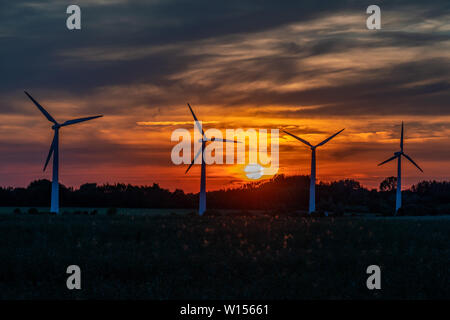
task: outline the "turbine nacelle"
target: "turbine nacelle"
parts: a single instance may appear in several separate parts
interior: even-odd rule
[[[239,141],[230,140],[219,138],[215,138],[217,137],[209,138],[205,137],[203,138],[198,140],[199,143],[208,142],[227,142],[238,143],[242,143]]]

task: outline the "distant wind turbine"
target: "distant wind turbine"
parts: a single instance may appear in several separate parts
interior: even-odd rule
[[[377,165],[380,166],[397,158],[398,163],[397,166],[398,169],[397,176],[396,201],[396,204],[395,215],[402,206],[401,181],[401,156],[403,156],[407,159],[422,172],[424,171],[407,155],[403,152],[404,136],[404,123],[402,122],[401,134],[400,145],[400,151],[394,153],[394,156],[379,164]]]
[[[298,140],[303,143],[310,147],[310,148],[312,152],[311,164],[310,187],[309,211],[310,214],[316,210],[315,207],[315,196],[316,174],[316,148],[321,146],[325,144],[336,136],[340,133],[346,129],[343,129],[329,137],[318,144],[317,145],[313,145],[311,144],[307,141],[299,137],[284,130],[283,131],[287,134]]]
[[[240,143],[237,141],[229,140],[217,138],[207,138],[203,129],[192,109],[189,103],[187,104],[194,119],[197,127],[202,134],[202,138],[199,142],[203,143],[202,144],[201,148],[197,153],[189,166],[186,171],[185,174],[189,173],[188,172],[194,164],[197,158],[201,155],[202,159],[201,166],[201,178],[199,200],[199,216],[203,215],[206,210],[206,164],[204,160],[204,155],[203,157],[205,147],[207,142],[211,142],[216,141],[221,142]]]
[[[32,101],[48,120],[53,123],[52,129],[54,130],[54,137],[46,160],[45,165],[43,170],[45,171],[52,155],[53,155],[53,163],[52,182],[51,203],[51,207],[50,212],[57,214],[59,213],[59,129],[66,126],[102,117],[102,115],[84,118],[69,120],[61,124],[56,121],[30,94],[25,91],[25,93]]]

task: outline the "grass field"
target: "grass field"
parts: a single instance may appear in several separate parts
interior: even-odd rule
[[[449,217],[417,218],[364,218],[356,217],[307,219],[295,217],[205,217],[160,214],[76,215],[53,216],[45,215],[14,215],[5,211],[0,216],[0,299],[267,299],[379,299],[388,298],[405,299],[450,298],[450,221]],[[66,289],[66,267],[73,264],[79,265],[82,271],[82,291],[70,291]],[[382,290],[369,291],[366,287],[366,267],[373,264],[380,265],[382,272]]]
[[[175,214],[179,214],[181,215],[193,212],[196,210],[188,209],[151,209],[129,208],[116,208],[118,214],[123,215],[156,215]],[[108,208],[93,208],[73,207],[61,208],[61,214],[67,213],[71,214],[77,212],[92,212],[94,209],[99,215],[103,215],[107,214]],[[4,214],[8,215],[14,212],[15,209],[19,209],[23,213],[27,213],[31,207],[0,207],[0,215]],[[48,207],[32,207],[37,209],[40,212],[47,212],[51,209]]]

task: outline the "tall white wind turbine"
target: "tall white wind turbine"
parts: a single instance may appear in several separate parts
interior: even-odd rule
[[[400,151],[394,152],[394,156],[379,164],[377,165],[380,166],[395,159],[397,159],[397,177],[396,200],[396,206],[395,213],[396,215],[398,211],[402,206],[401,182],[401,156],[403,156],[407,159],[422,172],[424,171],[407,155],[403,152],[404,138],[404,123],[402,122],[401,132],[400,147]]]
[[[69,120],[61,124],[56,121],[30,94],[25,91],[25,93],[32,101],[48,120],[53,123],[52,129],[54,130],[54,137],[46,160],[45,165],[43,170],[45,171],[52,155],[53,155],[52,187],[51,196],[51,207],[50,212],[52,213],[59,214],[59,132],[60,128],[82,122],[102,117],[102,115],[84,118]]]
[[[201,155],[201,178],[199,200],[199,216],[203,215],[206,210],[206,164],[203,156],[205,147],[207,142],[211,142],[216,141],[221,142],[240,143],[237,141],[229,140],[217,138],[210,138],[206,137],[205,132],[204,132],[201,124],[194,113],[189,103],[187,104],[191,112],[197,127],[202,134],[202,138],[199,142],[203,143],[200,149],[195,156],[193,160],[187,169],[185,173],[186,175],[194,164],[197,158]]]
[[[311,163],[310,186],[309,212],[310,214],[316,210],[315,205],[315,197],[316,175],[316,148],[325,144],[336,136],[340,133],[346,129],[343,129],[329,137],[316,145],[311,144],[307,141],[299,137],[284,130],[283,131],[287,134],[298,140],[303,143],[310,147],[312,152]]]

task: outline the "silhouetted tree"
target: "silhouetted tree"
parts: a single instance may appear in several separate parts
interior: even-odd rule
[[[385,179],[381,182],[379,187],[380,191],[384,191],[388,192],[396,190],[397,182],[397,177],[394,177],[392,176]]]
[[[61,205],[66,207],[143,208],[180,208],[195,209],[198,205],[198,194],[186,193],[178,189],[172,192],[162,188],[156,183],[150,186],[136,186],[118,183],[101,185],[94,183],[86,183],[75,189],[60,185]],[[254,209],[272,211],[306,210],[308,206],[309,192],[309,176],[291,176],[277,175],[271,179],[246,184],[236,188],[208,192],[207,203],[209,209],[226,209],[249,210]],[[396,177],[388,177],[380,183],[380,193],[375,189],[369,190],[361,186],[358,181],[348,179],[326,183],[322,182],[317,185],[317,206],[319,210],[337,212],[358,212],[391,213],[394,205],[394,192],[396,185]],[[450,182],[422,181],[403,193],[404,214],[450,214]],[[13,207],[28,206],[50,206],[51,182],[47,180],[33,181],[27,188],[0,188],[0,205]]]

